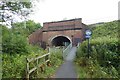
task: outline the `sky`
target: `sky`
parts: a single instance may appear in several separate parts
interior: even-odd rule
[[[36,7],[34,9],[34,14],[31,15],[30,18],[31,19],[35,21],[36,22],[42,23],[41,24],[42,26],[44,22],[48,22],[57,21],[73,19],[78,18],[82,18],[82,22],[86,24],[91,24],[101,22],[107,22],[115,20],[118,20],[118,4],[119,0],[40,0],[37,4],[36,2]]]

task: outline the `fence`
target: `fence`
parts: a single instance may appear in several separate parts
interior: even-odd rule
[[[72,43],[71,43],[67,46],[68,47],[64,49],[63,52],[63,59],[65,59],[69,52],[72,47]]]
[[[80,43],[78,43],[77,46],[78,49],[80,47]]]
[[[27,62],[26,68],[27,72],[26,70],[26,76],[27,80],[29,80],[29,77],[32,72],[36,70],[38,75],[38,70],[40,67],[41,66],[44,64],[47,65],[49,65],[50,59],[50,53],[48,53],[46,54],[41,56],[37,56],[39,57],[28,59],[30,58],[26,58]],[[33,61],[35,61],[36,65],[31,69],[30,68],[30,63]],[[45,60],[41,63],[39,63],[39,59],[42,59],[40,58],[45,58],[42,60]]]
[[[49,47],[49,52],[51,53],[62,52],[63,51],[63,47]]]

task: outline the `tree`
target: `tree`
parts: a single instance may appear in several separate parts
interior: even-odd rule
[[[23,23],[25,22],[20,22],[13,24],[14,28],[8,28],[5,26],[0,25],[1,28],[2,26],[2,46],[3,48],[2,49],[3,53],[11,53],[9,54],[18,53],[29,53],[29,49],[28,51],[30,45],[29,44],[27,38],[30,34],[42,26],[38,23],[34,23],[36,22],[29,20],[25,23],[27,23],[26,26],[26,28],[23,27]]]
[[[15,54],[16,53],[28,53],[29,49],[29,44],[25,36],[24,36],[20,34],[11,33],[11,31],[13,31],[11,27],[10,29],[5,26],[2,26],[2,52],[5,53]]]
[[[40,23],[35,23],[34,21],[30,20],[26,22],[26,27],[28,31],[28,34],[30,34],[36,30],[40,28],[41,28],[41,27]]]
[[[24,11],[23,9],[29,10],[28,9],[32,8],[32,3],[30,2],[19,2],[21,1],[14,2],[10,2],[0,1],[0,21],[7,23],[9,26],[12,25],[12,28],[7,28],[6,26],[8,25],[4,25],[4,26],[0,24],[0,28],[2,27],[2,52],[4,53],[8,53],[12,54],[17,53],[29,53],[30,49],[29,50],[30,46],[27,39],[28,35],[37,29],[41,27],[39,23],[34,23],[36,22],[29,20],[24,22],[26,22],[26,29],[23,24],[24,24],[23,17],[27,16],[27,14],[28,16],[30,12],[28,11]],[[20,16],[22,20],[22,22],[18,22],[14,20],[16,20],[14,17],[15,14],[18,18]],[[26,19],[25,17],[24,20]]]
[[[26,29],[24,26],[24,22],[20,22],[13,24],[14,28],[13,29],[16,34],[20,34],[28,36],[33,32],[38,29],[42,27],[40,24],[41,23],[35,23],[35,22],[31,20],[27,20],[29,21],[26,21]]]
[[[18,1],[10,2],[4,1],[0,1],[0,13],[1,17],[0,15],[0,21],[4,22],[8,25],[10,26],[13,22],[16,22],[16,17],[15,16],[22,18],[25,16],[27,16],[31,11],[28,10],[31,8],[32,8],[32,4],[29,0],[29,2],[22,2]],[[26,8],[26,12],[25,10]]]

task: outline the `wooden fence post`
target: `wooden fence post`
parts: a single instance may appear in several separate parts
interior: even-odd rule
[[[27,80],[29,80],[30,76],[30,75],[33,71],[37,70],[37,78],[39,74],[39,68],[41,68],[41,71],[45,71],[44,67],[46,66],[46,63],[48,67],[50,64],[50,53],[47,54],[40,56],[37,57],[36,55],[36,58],[30,58],[32,59],[26,58],[27,65],[26,66],[26,76]],[[30,69],[30,63],[33,61],[35,61],[36,65],[34,68]],[[44,58],[43,61],[45,63],[39,64],[39,59],[42,59],[40,58]]]
[[[50,66],[50,53],[48,56],[49,61],[47,65]]]
[[[38,76],[39,73],[38,72],[39,68],[38,63],[38,59],[36,60],[37,68],[37,78]]]
[[[26,59],[27,64],[26,67],[26,76],[27,80],[29,80],[29,62],[27,58]]]

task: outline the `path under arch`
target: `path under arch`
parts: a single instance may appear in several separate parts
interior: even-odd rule
[[[71,41],[68,37],[64,36],[57,36],[53,38],[51,42],[52,44],[52,46],[65,46],[69,45],[71,42]],[[67,42],[67,45],[66,44]]]
[[[78,80],[77,79],[77,73],[75,69],[74,63],[73,62],[76,55],[76,52],[77,48],[76,47],[72,47],[72,48],[68,54],[68,55],[65,60],[65,61],[59,68],[56,72],[55,77],[56,78],[72,78],[72,80]],[[73,78],[74,78],[75,79],[73,79]]]

